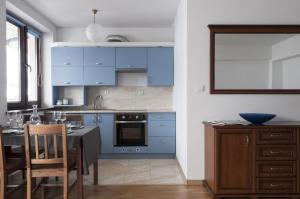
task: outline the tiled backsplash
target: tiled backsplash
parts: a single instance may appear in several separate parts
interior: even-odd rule
[[[88,106],[93,108],[93,102],[94,98],[98,95],[103,95],[103,100],[102,104],[104,108],[121,109],[172,109],[172,95],[173,87],[152,87],[130,86],[126,87],[122,86],[120,87],[92,87],[88,88],[87,92],[88,100]]]

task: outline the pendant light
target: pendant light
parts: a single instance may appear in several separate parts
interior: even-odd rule
[[[94,16],[94,23],[91,24],[86,27],[86,35],[89,40],[93,42],[95,42],[99,40],[101,35],[101,31],[102,27],[98,24],[96,22],[96,15],[98,11],[97,9],[93,9],[92,11]]]

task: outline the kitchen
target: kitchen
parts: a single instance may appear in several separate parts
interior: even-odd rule
[[[23,116],[27,122],[32,113],[32,105],[38,104],[38,114],[42,121],[62,121],[68,124],[67,145],[76,149],[76,166],[72,163],[69,171],[71,181],[77,177],[77,189],[71,189],[70,198],[197,198],[298,198],[300,193],[299,172],[299,123],[290,121],[299,121],[299,93],[298,68],[299,0],[250,1],[228,0],[222,2],[215,0],[173,0],[155,1],[140,0],[86,1],[69,1],[0,0],[0,71],[0,121],[2,128],[11,124],[22,126]],[[8,131],[4,128],[2,134],[6,145],[23,145],[30,131],[25,127],[24,134],[18,130]],[[46,178],[38,190],[37,198],[44,193],[46,198],[62,196],[62,189],[48,190]],[[28,172],[26,189],[31,190],[30,179],[39,174]],[[254,124],[261,117],[273,119],[272,123]],[[65,176],[47,181],[60,184]],[[254,123],[245,123],[244,117],[248,120],[254,119]],[[30,166],[23,167],[19,171],[30,170]],[[3,168],[0,160],[0,175]],[[40,150],[33,150],[37,155]],[[68,195],[68,189],[63,192]],[[244,67],[238,68],[242,63]]]

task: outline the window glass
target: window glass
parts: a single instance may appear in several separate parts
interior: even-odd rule
[[[7,101],[10,102],[20,102],[21,100],[21,68],[20,59],[21,61],[20,54],[20,39],[19,34],[20,36],[20,31],[19,27],[9,22],[6,22],[6,40],[7,70]]]
[[[28,86],[27,91],[28,101],[32,102],[33,101],[37,101],[38,99],[38,89],[37,91],[38,85],[37,86],[38,79],[38,55],[37,56],[38,51],[37,38],[33,35],[29,33],[27,33],[27,74]]]

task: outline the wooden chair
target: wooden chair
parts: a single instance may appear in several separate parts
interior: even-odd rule
[[[68,199],[70,189],[75,183],[69,187],[69,175],[71,170],[75,169],[76,163],[74,156],[74,152],[71,154],[68,153],[67,137],[67,133],[66,126],[62,124],[34,125],[26,124],[24,129],[25,137],[25,141],[27,176],[27,199],[32,199],[32,178],[38,178],[59,177],[63,177],[63,184],[47,184],[43,179],[41,186],[46,187],[63,186],[63,198]],[[49,146],[51,140],[53,144],[52,150]],[[35,152],[31,152],[32,148]],[[42,190],[43,195],[45,190]]]
[[[25,164],[22,158],[6,158],[5,149],[4,150],[3,138],[2,129],[0,126],[0,187],[0,199],[4,199],[8,198],[7,196],[18,189],[22,187],[25,183],[23,180],[19,185],[14,185],[8,184],[8,177],[13,174],[17,171],[21,171],[25,169]]]

